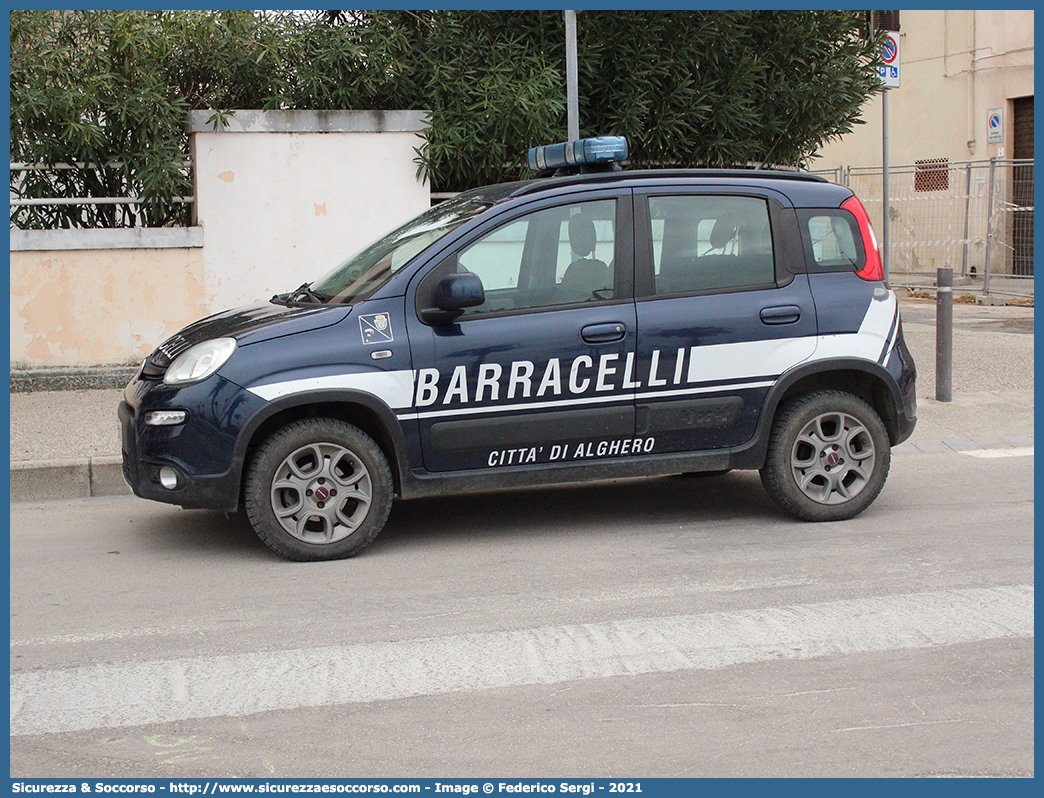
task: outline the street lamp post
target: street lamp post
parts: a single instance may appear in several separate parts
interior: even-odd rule
[[[576,28],[576,10],[567,10],[563,12],[566,31],[566,67],[567,89],[567,122],[568,134],[567,139],[571,141],[579,139],[578,104],[577,51]]]

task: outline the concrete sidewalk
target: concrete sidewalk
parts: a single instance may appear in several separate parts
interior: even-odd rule
[[[117,411],[123,390],[100,390],[50,391],[10,393],[10,501],[36,501],[130,494],[130,489],[123,480]]]
[[[935,301],[903,300],[902,307],[905,334],[918,368],[918,425],[912,439],[895,450],[897,456],[942,450],[1021,449],[1033,446],[1034,381],[1033,307],[954,305],[953,402],[943,404],[935,401]],[[123,391],[112,389],[22,392],[10,394],[10,501],[25,502],[130,494],[123,478],[116,410]]]

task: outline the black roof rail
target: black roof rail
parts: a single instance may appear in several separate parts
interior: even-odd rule
[[[565,186],[601,182],[610,183],[625,180],[646,180],[680,178],[724,179],[741,177],[751,180],[781,180],[826,183],[830,181],[821,176],[799,171],[783,171],[749,168],[687,168],[610,171],[564,175],[542,176],[526,181],[515,190],[510,192],[509,196],[522,196],[554,186]]]

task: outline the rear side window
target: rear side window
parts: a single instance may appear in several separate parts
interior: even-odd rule
[[[710,195],[682,195],[649,197],[655,290],[656,295],[753,288],[774,284],[775,271],[768,202],[760,198]]]
[[[863,249],[856,221],[848,211],[816,210],[802,212],[802,233],[807,251],[809,271],[823,272],[857,271],[863,260]]]

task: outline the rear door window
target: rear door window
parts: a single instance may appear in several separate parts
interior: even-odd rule
[[[657,295],[763,287],[774,284],[775,269],[768,203],[762,198],[710,195],[686,195],[682,196],[653,196],[649,198],[653,254],[654,287]]]

